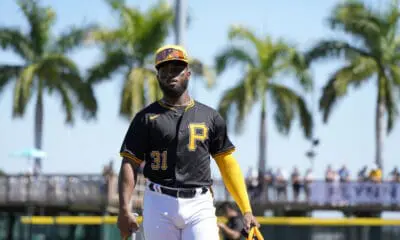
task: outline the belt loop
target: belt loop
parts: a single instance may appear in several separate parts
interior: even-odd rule
[[[160,185],[156,184],[155,187],[156,192],[161,193],[162,193],[162,191]]]
[[[214,199],[214,192],[212,188],[212,186],[207,187],[209,188],[212,198]]]
[[[202,195],[203,189],[204,188],[197,188],[196,191],[196,196]]]

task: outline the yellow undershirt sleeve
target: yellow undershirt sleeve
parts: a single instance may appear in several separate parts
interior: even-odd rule
[[[232,152],[227,153],[218,155],[213,158],[215,159],[223,179],[225,185],[227,189],[239,207],[242,213],[243,214],[247,212],[252,212],[252,211],[249,199],[245,182],[243,174],[238,163],[231,153]]]

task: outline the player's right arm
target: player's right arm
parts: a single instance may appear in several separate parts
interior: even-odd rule
[[[124,157],[121,164],[118,181],[119,203],[119,211],[123,213],[128,214],[130,211],[130,201],[133,194],[134,188],[136,184],[137,176],[137,170],[139,166],[140,165],[134,162],[133,162],[129,159]]]
[[[144,160],[148,145],[148,138],[145,115],[139,112],[135,117],[129,127],[124,139],[120,150],[120,154],[123,159],[121,165],[118,181],[119,205],[119,209],[118,226],[123,237],[128,236],[132,231],[136,231],[138,227],[137,223],[131,212],[130,204],[137,178],[137,170],[139,166]]]

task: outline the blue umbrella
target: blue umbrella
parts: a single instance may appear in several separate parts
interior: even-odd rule
[[[39,149],[33,148],[29,148],[27,149],[23,149],[23,150],[12,153],[11,154],[12,157],[32,158],[43,158],[47,157],[47,153]]]

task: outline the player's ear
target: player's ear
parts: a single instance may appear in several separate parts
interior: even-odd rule
[[[160,80],[158,69],[156,72],[156,77],[159,82]]]
[[[189,78],[190,78],[191,74],[192,73],[190,68],[188,66],[186,72],[186,77]]]

